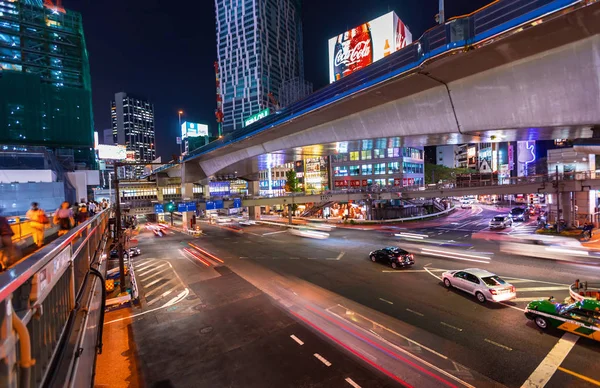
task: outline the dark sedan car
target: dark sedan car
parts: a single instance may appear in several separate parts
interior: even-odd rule
[[[512,209],[511,210],[509,214],[510,218],[514,221],[528,221],[529,219],[529,212],[525,210],[527,209],[516,207]]]
[[[414,259],[413,254],[403,249],[396,247],[388,247],[370,252],[369,256],[372,262],[381,262],[390,266],[395,269],[397,268],[409,266],[415,263]]]
[[[133,248],[129,248],[129,250],[124,249],[124,257],[129,257],[127,256],[133,257],[137,256],[141,254],[141,250],[137,247],[131,247]],[[110,252],[110,257],[113,258],[118,258],[118,253],[117,249],[112,249]]]

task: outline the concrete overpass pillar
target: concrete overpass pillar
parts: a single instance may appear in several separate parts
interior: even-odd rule
[[[260,192],[260,190],[259,181],[248,181],[248,194],[253,197],[255,197],[259,196]],[[248,215],[250,220],[260,220],[260,206],[249,206],[248,209]]]
[[[181,188],[181,192],[182,198],[184,201],[188,201],[192,200],[194,196],[193,194],[193,190],[194,184],[192,183],[183,183],[182,181]]]
[[[564,220],[566,224],[570,226],[573,221],[573,207],[572,192],[564,192],[560,194],[560,202],[561,214],[559,218]]]

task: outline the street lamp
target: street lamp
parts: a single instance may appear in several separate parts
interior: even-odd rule
[[[177,128],[181,129],[181,117],[184,112],[181,110],[179,110],[178,113],[179,123],[179,127]],[[181,156],[183,152],[182,150],[183,138],[183,134],[182,132],[182,137],[180,139],[180,154]]]

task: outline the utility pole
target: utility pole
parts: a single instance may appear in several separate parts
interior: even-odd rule
[[[121,227],[121,216],[120,195],[119,190],[118,167],[118,163],[114,162],[114,179],[116,210],[116,222],[115,237],[117,244],[117,248],[119,261],[120,281],[120,289],[121,293],[126,293],[125,274],[124,254],[123,249]]]
[[[555,172],[556,192],[557,199],[556,201],[557,207],[556,226],[557,233],[560,233],[560,196],[559,181],[558,170],[558,166],[557,164]]]
[[[180,146],[180,157],[182,156],[183,150],[183,133],[182,133],[179,144]],[[183,111],[181,110],[178,111],[179,125],[179,130],[181,130],[181,117],[183,113]]]
[[[439,0],[439,12],[437,16],[437,20],[440,25],[445,23],[445,17],[444,0]]]

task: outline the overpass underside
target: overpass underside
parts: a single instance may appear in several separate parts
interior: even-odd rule
[[[595,3],[533,26],[529,25],[478,46],[461,47],[447,55],[427,61],[417,68],[290,121],[243,140],[212,151],[185,163],[182,174],[185,182],[194,182],[216,175],[228,175],[253,179],[258,171],[266,166],[265,154],[275,154],[279,162],[285,163],[300,157],[332,154],[341,143],[366,139],[399,138],[403,145],[429,145],[522,140],[577,139],[591,136],[590,127],[600,124],[600,3]]]

